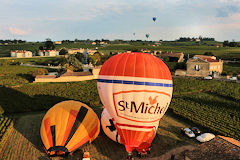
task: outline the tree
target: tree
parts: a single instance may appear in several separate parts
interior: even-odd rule
[[[211,52],[205,52],[204,55],[213,56],[215,55]]]
[[[235,41],[229,43],[230,48],[231,47],[237,47],[237,42],[233,42]]]
[[[66,68],[71,70],[74,71],[80,71],[84,70],[82,68],[82,63],[75,57],[76,56],[72,54],[70,55],[66,58],[65,57],[61,59],[61,66],[67,67]]]
[[[39,46],[39,50],[44,50],[43,46]]]
[[[32,76],[35,77],[38,75],[44,75],[48,74],[48,70],[43,68],[36,70],[32,72]]]
[[[97,52],[96,51],[93,55],[89,56],[88,55],[88,60],[89,64],[90,62],[94,65],[96,66],[97,65],[101,65],[101,60],[102,56],[101,53]]]
[[[228,42],[227,40],[223,42],[223,47],[229,46],[229,40]]]
[[[68,52],[68,50],[64,48],[63,48],[59,51],[59,55],[66,55]]]
[[[84,54],[79,52],[76,52],[78,53],[74,56],[81,62],[83,62]]]
[[[47,38],[44,45],[46,50],[51,50],[55,49],[55,45],[54,44],[51,40],[52,39]]]
[[[44,41],[44,46],[40,46],[39,49],[40,50],[54,50],[55,49],[55,45],[54,44],[51,40],[50,38],[47,38],[45,42]]]

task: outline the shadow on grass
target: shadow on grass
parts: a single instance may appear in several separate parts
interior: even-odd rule
[[[33,82],[34,81],[34,77],[30,74],[17,74],[17,76],[21,77],[29,81],[29,83]]]
[[[51,108],[55,104],[65,100],[70,100],[62,97],[61,97],[46,95],[38,95],[30,96],[18,91],[14,89],[3,86],[3,87],[0,88],[0,98],[1,96],[0,105],[5,114],[11,114],[22,113],[40,111],[45,111]]]
[[[0,109],[3,110],[4,114],[10,116],[14,118],[14,126],[13,126],[16,131],[15,135],[25,137],[28,141],[23,140],[21,148],[22,152],[26,152],[28,154],[24,149],[28,149],[26,143],[30,143],[39,151],[39,155],[43,155],[40,158],[41,160],[48,159],[47,155],[45,153],[43,145],[41,141],[40,135],[40,131],[41,123],[43,117],[47,110],[57,103],[62,101],[69,100],[65,98],[53,96],[45,95],[36,95],[31,97],[18,91],[4,86],[0,88],[0,98],[1,96],[0,105]],[[18,152],[20,148],[14,147],[12,152]],[[13,142],[12,137],[9,137],[9,143]],[[35,154],[30,152],[28,156]],[[16,139],[17,142],[22,140]],[[18,131],[21,135],[17,134]],[[38,113],[32,113],[38,111]],[[22,157],[23,159],[28,157]],[[36,158],[35,156],[31,158]],[[42,111],[42,114],[39,112]]]

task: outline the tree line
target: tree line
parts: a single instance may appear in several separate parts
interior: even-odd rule
[[[201,41],[215,41],[215,38],[205,37],[203,37],[199,36],[198,38],[192,37],[193,38],[189,37],[181,37],[175,41],[182,42],[187,42],[194,41],[198,39]]]
[[[13,40],[0,40],[0,43],[11,43],[15,44],[22,43],[26,43],[26,40],[22,40],[18,39],[20,40],[15,39]]]
[[[223,47],[240,47],[240,43],[234,41],[230,42],[226,40],[226,41],[223,42]]]

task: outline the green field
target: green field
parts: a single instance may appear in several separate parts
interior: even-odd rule
[[[240,74],[240,63],[227,63],[225,64],[224,62],[223,68],[223,72],[228,74],[231,75],[236,75]]]
[[[227,133],[227,127],[230,121],[234,124],[240,123],[238,118],[240,114],[240,108],[239,104],[240,96],[240,84],[236,83],[216,81],[212,81],[188,79],[176,78],[174,81],[174,88],[173,99],[170,108],[176,113],[192,121],[221,134],[230,136],[239,139],[238,128],[233,127],[231,131],[234,135]],[[100,113],[102,105],[96,88],[96,80],[89,81],[66,83],[48,83],[26,84],[14,88],[8,87],[0,87],[0,94],[1,98],[0,105],[6,114],[40,111],[45,111],[58,102],[71,99],[81,101],[92,107],[98,113]],[[208,121],[212,124],[216,122],[222,123],[221,128],[213,128],[208,124],[203,123],[204,117],[203,115],[190,113],[195,109],[197,114],[199,108],[199,113],[202,112],[208,116]],[[181,112],[181,107],[187,107],[190,109],[185,109],[184,114]],[[226,115],[226,117],[220,116],[212,116],[213,113],[220,115]],[[10,99],[14,99],[14,101],[10,101]],[[227,110],[225,106],[229,107]],[[194,116],[196,120],[192,119]]]
[[[96,80],[78,82],[64,83],[30,83],[34,80],[30,73],[38,68],[13,65],[0,66],[0,112],[5,116],[0,119],[2,123],[0,130],[1,136],[3,137],[0,141],[0,159],[48,159],[46,155],[43,151],[41,141],[39,135],[39,131],[41,120],[45,112],[55,104],[65,100],[75,100],[80,101],[92,107],[100,118],[102,106],[97,89]],[[150,157],[158,157],[170,149],[179,146],[190,144],[196,145],[196,141],[190,140],[180,134],[180,127],[191,126],[196,126],[206,132],[211,132],[234,138],[240,141],[240,87],[240,83],[236,83],[220,81],[199,80],[188,78],[173,78],[174,84],[173,98],[166,116],[160,122],[160,126],[157,133],[158,133],[153,143],[153,152]],[[83,151],[90,151],[93,159],[116,159],[112,153],[112,149],[118,150],[115,156],[125,158],[125,154],[124,147],[111,141],[101,132],[100,136],[94,142],[83,147]],[[82,153],[79,150],[67,159],[75,159]],[[53,59],[43,59],[43,61],[53,60]],[[229,67],[235,67],[235,64],[227,66]],[[18,141],[12,141],[13,138]]]

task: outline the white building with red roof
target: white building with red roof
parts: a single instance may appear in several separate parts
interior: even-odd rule
[[[11,57],[21,58],[32,57],[33,55],[31,51],[21,50],[12,50],[11,53]]]

